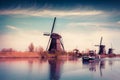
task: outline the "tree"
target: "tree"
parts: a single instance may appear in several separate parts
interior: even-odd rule
[[[40,46],[35,48],[35,52],[41,53],[45,52],[44,51],[43,47]]]
[[[28,46],[29,52],[33,52],[34,51],[34,47],[33,43],[32,43]]]
[[[43,47],[39,46],[38,51],[39,53],[43,53],[44,51]]]
[[[11,48],[4,48],[0,51],[3,52],[15,52],[15,50]]]

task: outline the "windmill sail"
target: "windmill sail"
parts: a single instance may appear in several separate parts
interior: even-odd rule
[[[64,48],[63,41],[61,38],[60,42],[62,46],[64,52]]]
[[[51,31],[51,35],[53,32],[56,20],[56,16],[54,19],[53,25]]]
[[[48,48],[50,44],[51,39],[51,35],[53,32],[56,19],[56,18],[55,16],[54,21],[52,26],[51,33],[48,35],[50,36],[49,39],[46,50],[48,50]],[[45,34],[44,33],[44,35],[45,35]]]
[[[102,38],[101,36],[100,43],[99,45],[94,45],[99,47],[99,51],[98,54],[105,54],[106,53],[105,49],[105,45],[102,45],[103,36]]]
[[[102,45],[103,36],[102,38],[101,36],[100,45]]]

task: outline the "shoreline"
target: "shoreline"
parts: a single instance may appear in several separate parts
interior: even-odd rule
[[[54,54],[56,55],[45,53],[46,54],[42,54],[35,52],[0,52],[0,59],[3,58],[71,58],[75,56],[71,56],[67,54],[59,54],[61,55]],[[116,57],[120,57],[120,54],[103,54],[105,55],[100,55],[101,58],[105,58],[110,57],[108,58]],[[98,55],[98,54],[97,53],[97,55]]]

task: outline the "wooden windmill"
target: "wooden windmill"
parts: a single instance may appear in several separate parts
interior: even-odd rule
[[[102,38],[101,36],[100,45],[94,45],[99,47],[99,51],[98,54],[105,54],[106,53],[105,49],[105,45],[102,45],[103,36]]]
[[[53,33],[55,25],[56,19],[56,18],[55,16],[52,28],[50,33],[46,33],[43,35],[48,36],[50,36],[49,39],[46,50],[50,53],[55,53],[60,51],[64,51],[64,47],[61,35],[57,34],[58,33]]]

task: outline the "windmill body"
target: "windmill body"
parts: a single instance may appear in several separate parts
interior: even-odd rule
[[[113,50],[112,45],[111,43],[111,48],[108,49],[108,54],[113,54],[113,52],[114,48]]]
[[[61,43],[60,39],[61,41],[61,36],[60,35],[56,33],[52,33],[50,38],[51,38],[50,44],[48,50],[49,52],[54,53],[60,51],[62,51],[62,47]]]
[[[103,54],[106,53],[105,49],[105,45],[100,45],[99,48],[99,54]]]
[[[111,48],[108,49],[108,54],[112,54],[113,53],[113,49]]]
[[[46,50],[50,53],[55,53],[60,51],[64,51],[64,48],[61,35],[57,34],[58,33],[53,33],[55,23],[56,19],[56,18],[55,16],[54,20],[51,32],[50,34],[43,34],[46,36],[50,36]]]

